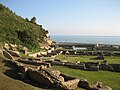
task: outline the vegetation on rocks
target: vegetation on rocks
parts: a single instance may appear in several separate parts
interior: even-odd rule
[[[42,25],[38,25],[36,22],[36,17],[34,17],[30,20],[26,19],[28,18],[25,19],[20,16],[17,15],[12,11],[8,8],[4,6],[1,3],[0,6],[0,42],[3,42],[16,44],[20,44],[27,47],[27,48],[32,49],[39,48],[39,43],[43,43],[44,42],[45,44],[44,37],[46,37],[46,33],[48,33],[48,31],[43,28],[42,29]]]

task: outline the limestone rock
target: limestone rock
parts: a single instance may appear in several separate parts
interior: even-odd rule
[[[98,88],[98,90],[112,90],[112,88],[108,86],[103,86],[102,88]]]
[[[10,48],[9,44],[5,43],[4,44],[3,48],[7,49],[8,51]]]
[[[85,79],[80,79],[79,84],[78,86],[83,88],[88,89],[90,88],[89,82]]]
[[[19,70],[21,73],[25,73],[28,69],[27,67],[21,66],[20,65]]]
[[[64,78],[61,76],[57,77],[60,78],[58,80],[62,82],[64,82]]]
[[[62,73],[58,70],[53,70],[52,73],[53,75],[58,76]]]
[[[10,48],[10,50],[16,51],[18,46],[15,44],[9,44]]]
[[[29,73],[28,74],[30,79],[42,85],[47,86],[51,86],[52,88],[52,83],[50,78],[47,76],[45,75],[47,74],[42,73],[37,71],[29,70]]]
[[[79,79],[73,79],[75,80],[70,80],[65,82],[61,82],[61,84],[66,88],[64,89],[71,90],[77,88],[79,81]]]

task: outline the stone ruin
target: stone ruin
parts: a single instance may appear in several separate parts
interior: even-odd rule
[[[94,56],[98,56],[99,57],[99,55],[108,56],[120,56],[120,52],[116,52],[104,51],[101,52],[97,51],[80,51],[70,50],[72,51],[66,50],[58,50],[63,52],[62,53],[62,54],[67,55],[85,55]],[[103,59],[103,57],[100,57],[101,58]]]
[[[64,74],[57,70],[53,70],[48,68],[40,68],[42,69],[36,68],[28,67],[24,64],[20,62],[13,60],[8,60],[8,61],[13,63],[16,67],[18,69],[18,73],[20,77],[21,80],[29,82],[34,81],[34,83],[37,83],[39,85],[45,86],[47,87],[56,89],[61,90],[72,90],[78,87],[79,87],[89,90],[112,90],[112,88],[108,86],[103,86],[101,82],[97,82],[94,84],[89,83],[86,79],[80,79],[70,76]],[[39,67],[42,65],[38,66]]]
[[[56,65],[65,66],[71,68],[84,70],[95,71],[103,70],[112,71],[120,72],[120,64],[107,64],[109,63],[105,60],[102,62],[101,63],[97,62],[78,62],[80,63],[76,62],[78,63],[68,62],[62,62],[62,61],[58,59],[59,60],[53,59],[55,60],[51,60],[45,61],[51,63],[51,65]]]

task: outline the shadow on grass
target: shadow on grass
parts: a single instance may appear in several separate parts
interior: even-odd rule
[[[18,68],[12,63],[10,61],[4,60],[3,62],[5,65],[6,66],[10,68],[4,72],[4,74],[14,79],[18,79],[19,78],[18,73]]]
[[[93,58],[89,58],[89,60],[103,60],[105,59]]]

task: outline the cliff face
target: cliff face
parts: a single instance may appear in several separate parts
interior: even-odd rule
[[[51,45],[52,41],[49,37],[49,41],[48,39],[48,35],[47,37],[48,31],[43,28],[42,29],[42,25],[40,25],[35,22],[36,18],[35,17],[30,20],[22,18],[22,17],[17,15],[8,8],[4,6],[1,3],[0,6],[0,42],[13,43],[13,44],[22,45],[30,49],[34,49],[42,47],[39,45],[43,43],[46,45]]]

